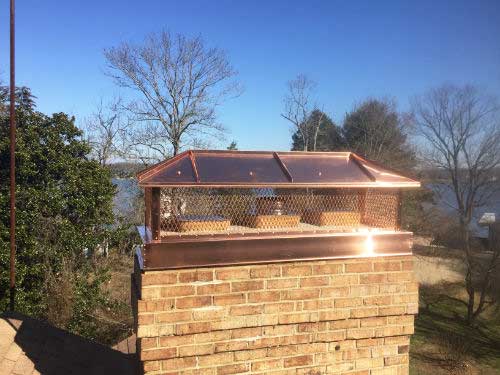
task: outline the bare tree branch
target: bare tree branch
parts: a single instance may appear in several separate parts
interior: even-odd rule
[[[102,98],[97,105],[95,111],[90,117],[85,120],[85,130],[87,133],[88,141],[92,148],[92,156],[103,166],[108,164],[113,157],[120,157],[123,149],[122,144],[124,138],[125,130],[127,126],[123,118],[123,114],[121,110],[122,102],[120,98],[116,98],[109,103],[104,104]]]
[[[313,152],[316,148],[316,141],[321,121],[310,121],[311,115],[316,106],[311,103],[311,99],[312,93],[316,87],[316,83],[303,74],[299,74],[295,79],[287,83],[288,90],[283,100],[284,104],[284,110],[280,115],[291,123],[302,139],[303,143],[304,151],[308,151],[309,145],[313,145]],[[312,135],[313,139],[309,139]]]
[[[445,172],[448,177],[442,184],[453,193],[455,206],[462,238],[466,271],[466,287],[468,294],[468,319],[470,323],[484,310],[490,283],[492,270],[498,265],[498,254],[494,254],[485,271],[483,263],[473,253],[471,243],[470,224],[478,207],[484,206],[499,188],[499,183],[493,179],[495,170],[500,167],[500,108],[495,99],[482,94],[478,89],[472,86],[456,87],[449,84],[430,91],[426,95],[414,99],[412,103],[415,126],[423,141],[422,159],[429,165]],[[475,304],[475,295],[478,290],[480,294],[479,304]]]
[[[224,127],[216,121],[216,108],[228,98],[241,93],[241,89],[237,82],[233,80],[236,74],[223,51],[219,49],[207,47],[200,37],[188,38],[181,35],[173,36],[166,31],[156,34],[150,34],[141,45],[134,45],[127,43],[105,50],[104,54],[108,64],[108,74],[118,86],[136,91],[138,98],[127,104],[126,108],[135,124],[127,131],[127,138],[130,144],[128,150],[130,154],[144,160],[151,157],[157,159],[175,155],[186,145],[203,136],[208,138],[219,139],[224,135]]]

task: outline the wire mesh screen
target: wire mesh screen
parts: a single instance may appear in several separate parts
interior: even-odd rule
[[[400,206],[399,205],[399,197],[397,192],[371,190],[366,195],[364,211],[363,223],[368,226],[390,229],[398,229],[399,223]]]
[[[237,232],[271,230],[312,230],[325,229],[351,231],[366,227],[398,230],[399,199],[396,191],[359,190],[345,189],[235,189],[163,188],[160,195],[160,227],[162,235],[185,233],[236,231]]]

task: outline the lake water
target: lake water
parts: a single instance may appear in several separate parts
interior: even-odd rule
[[[478,222],[485,213],[495,213],[497,220],[500,218],[500,186],[488,200],[484,206],[476,208],[471,225],[471,229],[474,235],[483,238],[488,238],[488,228],[478,226]],[[429,184],[426,186],[435,192],[435,196],[436,206],[442,211],[449,214],[455,214],[457,210],[456,200],[453,191],[448,187],[441,184]]]
[[[113,203],[114,207],[113,210],[115,215],[118,216],[131,217],[133,214],[135,209],[134,202],[136,198],[140,195],[140,189],[135,178],[113,178],[112,181],[117,187],[117,193],[114,198]]]

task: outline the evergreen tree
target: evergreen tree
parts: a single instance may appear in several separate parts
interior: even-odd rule
[[[316,141],[316,151],[330,151],[342,149],[343,145],[342,135],[340,129],[328,115],[318,110],[313,110],[307,120],[312,124],[319,125]],[[292,136],[292,151],[300,151],[304,150],[303,140],[297,130]],[[309,142],[307,149],[310,151],[314,151],[314,133],[317,126],[310,126],[308,127],[310,134],[308,138]]]
[[[346,115],[342,130],[344,141],[347,149],[367,158],[381,163],[388,166],[403,170],[414,167],[416,162],[415,154],[411,146],[407,141],[407,135],[405,131],[405,127],[400,115],[395,109],[394,104],[386,101],[382,101],[375,99],[368,99],[355,108],[355,109]]]
[[[233,140],[227,148],[227,150],[238,150],[238,147],[236,141]]]
[[[15,93],[16,108],[22,108],[26,110],[34,110],[36,107],[36,101],[37,97],[33,95],[30,88],[25,86],[17,87],[16,86]],[[0,112],[7,115],[9,103],[10,97],[9,98],[10,90],[9,86],[1,85],[0,81]]]

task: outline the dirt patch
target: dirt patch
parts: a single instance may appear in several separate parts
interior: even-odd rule
[[[456,259],[447,259],[431,256],[427,256],[415,254],[416,263],[414,269],[416,278],[419,283],[423,285],[432,285],[447,282],[460,282],[464,280],[463,266],[462,262]]]

